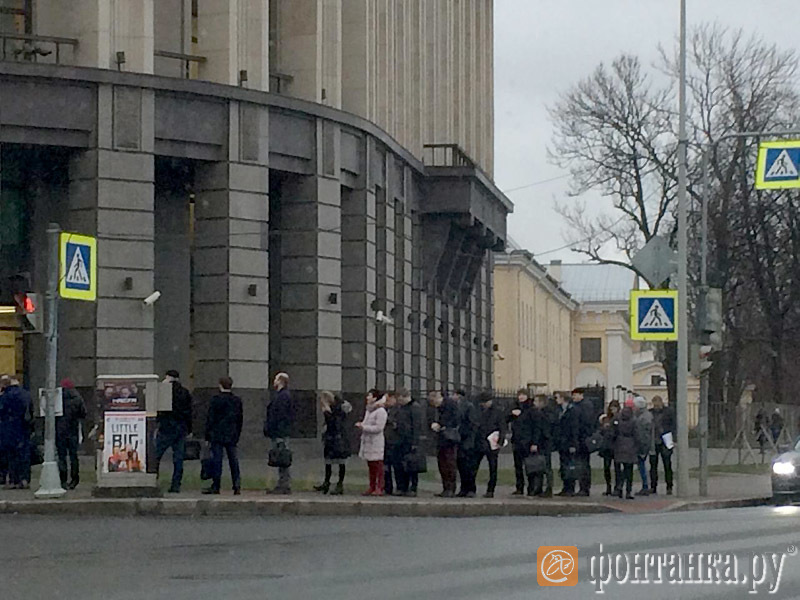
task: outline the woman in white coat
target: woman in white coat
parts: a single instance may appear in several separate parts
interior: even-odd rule
[[[384,407],[385,399],[378,390],[373,389],[366,395],[366,410],[363,420],[355,424],[361,431],[361,442],[359,456],[367,461],[369,470],[369,488],[363,495],[383,496],[384,491],[384,464],[383,466],[385,440],[384,435],[384,430],[387,420],[387,412]]]

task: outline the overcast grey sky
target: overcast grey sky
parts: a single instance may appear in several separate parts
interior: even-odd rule
[[[679,33],[679,0],[495,0],[495,179],[500,189],[507,190],[566,174],[547,161],[546,149],[551,139],[551,127],[546,110],[563,90],[592,72],[600,62],[609,62],[622,52],[635,53],[648,65],[656,61],[658,43],[671,46]],[[716,21],[723,25],[762,35],[787,50],[800,48],[800,7],[796,0],[687,0],[687,25]],[[538,255],[564,245],[565,224],[553,209],[554,199],[564,199],[569,179],[563,179],[508,193],[516,207],[508,222],[509,235],[522,246]],[[582,262],[585,258],[566,249],[536,257],[543,264],[554,258]],[[606,200],[594,196],[587,199],[600,210],[610,206]]]

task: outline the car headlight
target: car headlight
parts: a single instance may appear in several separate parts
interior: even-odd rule
[[[795,465],[789,462],[783,462],[779,461],[774,463],[772,467],[773,473],[780,475],[793,475],[796,470]]]

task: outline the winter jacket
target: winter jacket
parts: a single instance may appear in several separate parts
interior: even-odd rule
[[[446,448],[454,446],[458,444],[458,440],[448,440],[445,436],[444,430],[454,431],[457,435],[459,431],[460,421],[459,406],[457,401],[449,397],[444,399],[442,404],[437,410],[436,421],[442,428],[437,434],[437,443],[439,448]]]
[[[636,425],[633,418],[631,409],[627,407],[622,409],[618,417],[614,420],[613,427],[614,460],[619,463],[632,464],[637,462],[638,444]]]
[[[401,406],[395,405],[387,409],[387,423],[384,429],[385,445],[385,462],[390,463],[394,463],[401,458],[399,451],[402,440],[398,431],[398,416]]]
[[[653,425],[653,415],[647,410],[640,410],[634,417],[634,421],[636,425],[637,433],[638,456],[647,456],[655,453],[655,443]]]
[[[495,431],[499,431],[499,443],[502,445],[506,428],[506,423],[503,413],[497,407],[492,406],[488,408],[480,408],[479,424],[477,433],[476,446],[477,450],[484,453],[488,452],[492,449],[487,438]]]
[[[172,411],[159,411],[157,415],[157,419],[159,430],[165,432],[172,432],[183,426],[187,434],[192,433],[192,397],[188,390],[181,385],[178,381],[172,381]]]
[[[6,448],[16,447],[29,438],[31,432],[32,410],[31,398],[28,391],[16,385],[5,387],[4,393],[0,394],[0,445]]]
[[[243,425],[243,410],[241,398],[229,392],[220,392],[211,399],[206,422],[205,439],[210,442],[226,445],[238,445]]]
[[[291,434],[294,415],[291,394],[288,388],[284,388],[277,392],[272,400],[267,407],[266,418],[264,429],[264,433],[267,438],[272,439],[289,438]]]
[[[579,416],[573,404],[569,403],[559,409],[557,422],[555,428],[554,445],[554,449],[560,452],[567,452],[572,448],[578,449],[579,441]]]
[[[523,413],[516,421],[519,425],[518,429],[519,433],[513,433],[513,440],[515,452],[519,448],[524,454],[528,454],[532,445],[537,445],[537,453],[544,454],[550,453],[551,449],[551,438],[552,434],[550,418],[544,409],[540,409],[532,406]]]
[[[477,434],[480,418],[479,410],[471,400],[464,398],[459,403],[459,413],[460,423],[459,427],[460,437],[459,451],[464,452],[473,452],[476,447]]]
[[[86,418],[87,415],[84,400],[76,390],[71,388],[63,388],[63,415],[56,418],[56,439],[58,443],[66,443],[67,440],[77,440],[79,436],[79,429],[80,421]]]
[[[324,456],[325,460],[342,460],[348,458],[351,454],[349,438],[347,432],[347,415],[351,412],[352,407],[348,401],[338,401],[331,406],[331,410],[323,412],[325,423],[325,430],[322,437]]]
[[[614,426],[613,428],[614,419],[610,417],[605,416],[603,421],[599,424],[598,430],[603,437],[603,445],[599,451],[599,455],[604,458],[609,458],[613,459],[614,455],[614,442],[613,438],[614,434]]]
[[[663,440],[662,436],[666,433],[673,432],[674,424],[674,418],[672,412],[669,408],[665,407],[660,409],[656,409],[654,408],[650,411],[653,416],[653,423],[655,443],[658,444],[663,444]]]
[[[585,441],[594,433],[599,415],[595,415],[593,404],[588,399],[584,399],[577,403],[572,403],[577,416],[578,428],[578,444],[577,448],[579,452],[583,452],[587,451]]]
[[[517,402],[514,408],[507,416],[506,419],[510,426],[511,434],[511,440],[514,452],[518,452],[527,453],[530,445],[526,442],[531,436],[530,430],[531,425],[526,415],[532,410],[532,401],[529,400],[525,402]],[[514,415],[513,410],[519,410],[520,412],[519,416]]]
[[[384,457],[385,442],[384,431],[388,416],[382,402],[378,401],[369,408],[367,410],[362,421],[359,457],[368,461],[382,461]]]

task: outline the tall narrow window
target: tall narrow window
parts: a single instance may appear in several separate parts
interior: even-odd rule
[[[600,338],[581,338],[580,342],[581,358],[581,363],[598,363],[602,362],[602,347]]]

